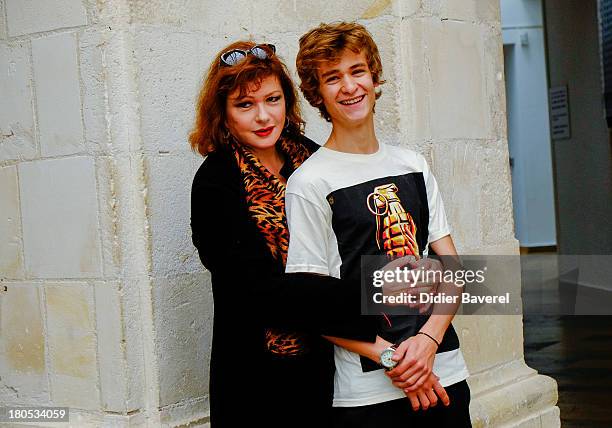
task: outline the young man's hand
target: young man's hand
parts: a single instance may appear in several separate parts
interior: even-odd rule
[[[450,400],[446,391],[439,382],[439,378],[434,373],[430,373],[427,379],[419,389],[412,391],[405,389],[404,391],[410,402],[414,411],[418,411],[420,409],[426,410],[430,407],[436,406],[439,400],[444,406],[448,406],[450,404]]]
[[[400,344],[394,354],[392,359],[400,362],[396,367],[386,373],[392,380],[394,385],[402,389],[407,389],[410,391],[416,391],[425,383],[431,373],[436,352],[437,346],[430,337],[420,334],[418,334],[407,339]]]
[[[428,303],[420,303],[420,293],[435,294],[440,282],[435,280],[441,277],[442,269],[443,268],[441,262],[435,259],[427,258],[421,258],[417,260],[414,256],[405,256],[394,260],[385,265],[382,269],[384,271],[394,271],[398,268],[402,268],[423,272],[418,275],[416,281],[385,281],[382,287],[383,296],[400,296],[404,293],[416,296],[416,303],[405,304],[411,308],[418,308],[421,314],[428,312],[432,304],[430,300]],[[390,306],[399,306],[404,304],[386,304]]]

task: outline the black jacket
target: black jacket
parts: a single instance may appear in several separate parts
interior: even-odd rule
[[[209,154],[194,177],[191,201],[191,221],[193,242],[205,267],[211,272],[214,303],[214,316],[210,374],[210,393],[211,423],[213,428],[240,426],[245,414],[257,415],[268,426],[282,425],[291,426],[312,424],[325,427],[333,393],[333,356],[331,344],[321,338],[322,334],[373,342],[376,336],[376,323],[372,318],[360,315],[360,283],[307,274],[285,274],[283,265],[274,260],[247,210],[239,168],[232,153],[224,149]],[[267,327],[295,330],[307,335],[312,346],[308,354],[297,357],[276,356],[265,351],[263,333]],[[301,144],[319,146],[304,138]],[[288,175],[292,172],[284,168],[281,173]]]

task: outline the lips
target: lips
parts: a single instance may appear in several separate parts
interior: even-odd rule
[[[258,136],[261,137],[265,137],[270,135],[272,132],[274,128],[274,126],[270,126],[270,127],[259,129],[253,132]]]
[[[345,100],[339,101],[339,103],[346,106],[350,106],[356,104],[360,102],[364,99],[365,95],[365,94],[360,96]]]

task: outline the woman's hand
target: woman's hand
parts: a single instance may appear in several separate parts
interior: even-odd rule
[[[412,391],[405,389],[404,391],[411,403],[413,410],[417,411],[420,409],[426,410],[430,407],[436,406],[439,399],[445,407],[450,404],[450,400],[446,391],[439,382],[439,378],[434,373],[430,373],[427,379],[419,389]]]
[[[398,347],[392,358],[395,361],[399,361],[399,364],[391,370],[386,372],[386,375],[390,377],[396,387],[410,391],[415,391],[424,385],[432,371],[437,345],[432,339],[422,334],[417,334],[402,342]]]

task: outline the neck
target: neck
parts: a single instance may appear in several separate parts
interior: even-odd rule
[[[276,148],[276,146],[273,146],[264,150],[260,150],[252,148],[249,148],[255,156],[265,168],[273,174],[282,179],[282,176],[280,176],[280,171],[282,168],[284,163],[284,159],[280,152]]]
[[[332,120],[333,126],[332,131],[324,147],[329,149],[347,153],[362,154],[371,154],[377,152],[379,148],[379,144],[375,134],[373,119],[355,126],[354,124],[349,126],[339,123],[334,123]]]

